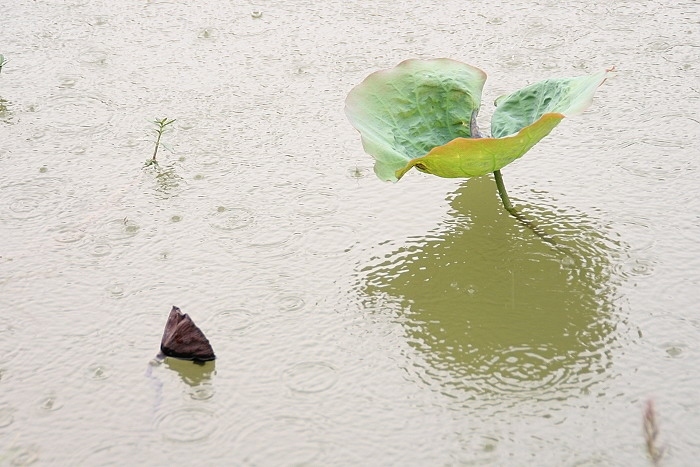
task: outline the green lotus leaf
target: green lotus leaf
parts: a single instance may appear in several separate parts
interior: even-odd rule
[[[555,113],[547,113],[534,123],[524,128],[516,134],[505,138],[483,138],[479,139],[457,138],[444,145],[433,148],[427,155],[411,160],[407,165],[396,172],[397,179],[401,178],[407,171],[414,167],[421,171],[442,177],[451,178],[460,178],[481,176],[498,170],[523,155],[533,146],[559,124],[565,115]]]
[[[522,129],[532,124],[547,113],[558,113],[564,116],[574,115],[582,112],[591,104],[593,96],[598,87],[604,82],[611,69],[597,74],[572,78],[549,79],[536,83],[521,89],[509,95],[500,97],[496,101],[497,108],[494,112],[491,122],[491,132],[493,137],[499,138],[517,133]]]
[[[412,166],[426,173],[448,178],[481,176],[498,170],[520,157],[545,136],[566,116],[581,112],[589,105],[596,90],[605,79],[609,70],[595,75],[571,78],[545,80],[498,99],[492,122],[492,138],[481,138],[476,121],[486,76],[484,72],[467,64],[448,59],[407,60],[392,69],[375,72],[350,91],[346,100],[346,114],[351,123],[361,134],[364,150],[375,158],[375,172],[381,180],[398,181]]]
[[[458,138],[471,138],[476,114],[480,106],[482,89],[487,76],[484,72],[472,66],[449,59],[418,60],[412,59],[401,63],[394,68],[373,73],[349,93],[346,100],[345,112],[352,125],[360,132],[364,150],[376,159],[374,171],[380,179],[397,181],[396,171],[404,167],[412,159],[424,156],[434,148]]]

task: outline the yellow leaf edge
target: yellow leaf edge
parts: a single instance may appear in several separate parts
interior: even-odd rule
[[[445,144],[434,148],[424,156],[413,159],[402,168],[397,170],[395,174],[398,182],[411,168],[415,167],[421,171],[445,178],[467,178],[485,175],[501,168],[522,156],[540,140],[549,134],[561,121],[565,116],[560,113],[548,113],[542,115],[537,121],[523,128],[516,134],[501,138],[456,138]],[[471,151],[482,151],[486,150],[494,154],[504,150],[512,150],[516,148],[514,152],[519,153],[508,162],[500,166],[494,161],[492,167],[470,174],[457,174],[459,169],[447,171],[430,171],[427,166],[432,161],[437,161],[455,153],[467,154]]]

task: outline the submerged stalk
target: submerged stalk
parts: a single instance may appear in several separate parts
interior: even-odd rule
[[[500,170],[495,170],[494,175],[500,197],[506,210],[517,218],[519,213],[515,210],[511,203],[506,190]]]
[[[506,190],[500,170],[497,170],[493,172],[500,197],[505,209],[522,224],[544,241],[552,245],[556,246],[556,241],[544,231],[535,223],[527,219],[517,210],[513,207]]]

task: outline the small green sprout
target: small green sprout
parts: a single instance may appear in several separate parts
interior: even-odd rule
[[[162,119],[156,119],[152,122],[158,127],[154,130],[157,137],[155,143],[154,152],[152,158],[148,159],[145,163],[146,167],[158,165],[156,157],[160,144],[161,138],[166,129],[166,127],[175,121],[175,119],[168,119],[167,117]]]

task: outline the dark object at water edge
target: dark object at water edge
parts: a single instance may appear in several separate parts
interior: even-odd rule
[[[160,347],[162,354],[169,357],[186,360],[191,360],[195,363],[202,364],[207,361],[215,360],[215,354],[208,340],[202,331],[197,327],[189,316],[181,311],[178,307],[173,306],[170,312],[165,328]]]

